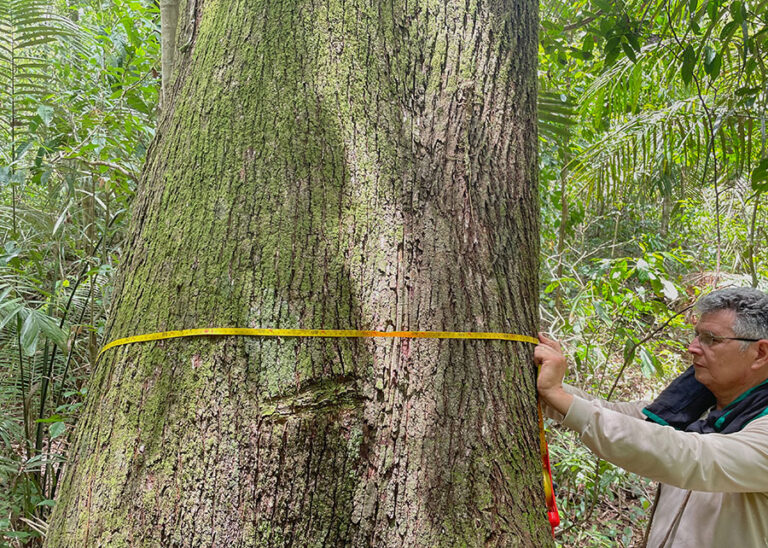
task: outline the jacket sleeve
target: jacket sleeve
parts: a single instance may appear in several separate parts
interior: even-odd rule
[[[768,492],[768,416],[755,420],[739,432],[725,435],[684,432],[628,416],[577,396],[563,421],[563,425],[580,433],[582,441],[600,457],[631,472],[684,489],[712,492]]]
[[[602,400],[568,384],[563,384],[564,389],[570,394],[592,402],[597,405],[630,416],[644,420],[646,418],[642,413],[642,409],[647,406],[649,402],[642,401],[630,402],[611,402]],[[559,412],[543,403],[543,412],[547,417],[562,423],[564,418]]]

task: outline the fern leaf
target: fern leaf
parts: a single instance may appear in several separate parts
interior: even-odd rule
[[[39,48],[55,42],[77,44],[77,27],[68,19],[56,13],[50,3],[42,0],[0,0],[0,90],[6,91],[0,107],[0,129],[7,135],[12,134],[17,142],[10,142],[5,139],[0,144],[0,155],[8,157],[7,150],[18,150],[28,130],[26,126],[39,105],[44,103],[50,89],[46,84],[52,72],[50,60],[38,57]]]

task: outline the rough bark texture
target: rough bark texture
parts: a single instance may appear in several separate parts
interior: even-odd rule
[[[108,339],[163,330],[213,326],[535,332],[537,313],[538,218],[535,127],[537,2],[530,0],[281,0],[191,0],[181,8],[173,93],[150,154],[134,209],[129,250],[115,298]],[[224,337],[128,345],[108,352],[96,368],[47,546],[551,546],[542,490],[531,345],[521,343],[481,341],[264,339]]]

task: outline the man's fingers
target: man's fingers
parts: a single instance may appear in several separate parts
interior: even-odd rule
[[[555,340],[550,338],[543,332],[539,332],[538,337],[542,345],[544,345],[559,351],[561,350],[561,346],[559,342]]]
[[[555,358],[562,355],[558,348],[544,344],[539,344],[534,350],[534,361],[539,365],[543,365],[544,361],[548,359]]]

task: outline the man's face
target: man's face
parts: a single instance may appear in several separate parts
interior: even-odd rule
[[[733,340],[714,340],[711,345],[705,345],[700,342],[698,335],[707,332],[714,336],[731,337],[736,336],[732,328],[736,314],[731,310],[720,310],[702,316],[696,326],[697,337],[690,343],[688,350],[693,356],[693,363],[695,370],[695,378],[709,389],[718,399],[718,403],[728,403],[752,386],[753,381],[751,367],[756,356],[755,345],[751,345],[745,350],[741,350],[742,341]]]

